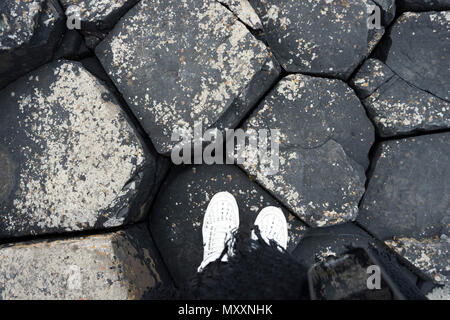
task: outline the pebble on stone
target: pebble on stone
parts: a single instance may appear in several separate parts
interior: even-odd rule
[[[262,29],[262,25],[260,20],[258,16],[253,8],[247,0],[217,0],[224,4],[244,23],[254,30],[258,30]]]
[[[63,32],[65,24],[64,14],[57,0],[1,0],[0,6],[0,89],[29,71],[51,60],[54,51],[59,42]]]
[[[227,191],[234,195],[238,203],[240,219],[240,226],[249,231],[261,209],[270,205],[280,207],[279,203],[247,176],[244,172],[234,165],[203,165],[201,166],[183,166],[174,168],[165,181],[152,208],[149,224],[151,232],[164,260],[176,282],[180,284],[194,275],[203,258],[202,233],[203,218],[210,200],[217,192]],[[288,226],[288,251],[292,251],[300,240],[306,227],[299,219],[283,208]]]
[[[90,31],[101,31],[110,29],[115,25],[122,15],[124,15],[130,8],[136,4],[139,0],[60,0],[68,17],[75,14],[79,10],[80,15],[81,30],[89,32]]]
[[[279,71],[278,66],[263,43],[255,39],[245,26],[222,4],[211,0],[203,1],[189,0],[177,2],[164,0],[150,1],[143,0],[130,10],[115,27],[111,33],[96,48],[95,53],[151,139],[158,152],[167,155],[178,141],[171,141],[172,133],[176,130],[192,130],[195,122],[202,122],[205,130],[221,120],[221,116],[232,110],[243,117],[254,105],[241,102],[257,101],[276,79]],[[242,120],[232,117],[221,123],[223,127],[234,127]],[[243,109],[236,111],[238,107]]]
[[[2,112],[0,118],[0,179],[0,197],[0,237],[12,237],[24,235],[81,230],[119,226],[129,221],[136,221],[144,217],[157,186],[158,162],[144,145],[111,92],[77,62],[57,61],[46,65],[18,80],[1,91]]]
[[[280,64],[289,72],[297,72],[334,77],[346,80],[357,67],[370,53],[384,33],[384,25],[394,18],[395,6],[393,1],[368,1],[350,0],[340,1],[318,0],[307,1],[287,0],[249,0],[261,19],[265,37]],[[371,13],[370,7],[376,3],[380,3],[383,24],[379,28],[369,29],[367,21]]]
[[[170,281],[166,272],[145,227],[140,226],[125,230],[101,235],[60,240],[27,242],[0,246],[0,300],[32,299],[43,300],[53,299],[74,300],[107,300],[139,299],[148,294],[158,285],[168,285]]]
[[[253,146],[247,144],[245,153],[246,159],[241,166],[276,198],[295,213],[308,224],[319,227],[332,225],[354,220],[358,211],[358,203],[364,192],[365,170],[369,163],[368,154],[374,139],[374,129],[366,115],[363,107],[354,93],[346,84],[339,80],[332,80],[301,75],[290,75],[281,80],[278,84],[253,113],[244,125],[244,131],[267,129],[279,129],[280,135],[279,170],[274,174],[268,174],[268,164],[260,164],[258,150],[253,150]]]

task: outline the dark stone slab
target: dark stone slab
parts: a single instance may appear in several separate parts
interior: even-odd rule
[[[249,231],[261,209],[268,205],[281,206],[271,196],[255,183],[250,180],[239,168],[233,165],[204,165],[200,166],[185,166],[175,167],[171,172],[161,188],[150,214],[150,229],[155,242],[160,251],[163,258],[177,284],[181,283],[194,275],[203,258],[202,235],[202,228],[203,218],[210,200],[216,192],[227,191],[234,195],[238,203],[240,215],[240,225],[244,230]],[[294,250],[306,227],[300,220],[283,208],[288,224],[288,251]]]
[[[290,75],[281,80],[278,84],[253,113],[244,126],[244,131],[267,129],[279,129],[280,136],[279,168],[271,168],[273,172],[269,174],[268,169],[259,162],[258,151],[250,145],[246,146],[246,159],[241,166],[275,197],[311,226],[324,226],[346,222],[356,218],[358,203],[364,191],[365,169],[369,164],[368,153],[374,139],[374,129],[366,115],[363,107],[354,93],[346,84],[339,80],[332,80],[301,75]]]
[[[450,58],[448,52],[450,45],[450,26],[449,19],[450,11],[441,12],[405,13],[400,16],[390,30],[377,49],[376,56],[383,62],[396,74],[408,83],[437,97],[448,102],[450,101],[450,71],[449,73]]]
[[[371,1],[332,1],[316,0],[312,1],[278,0],[261,1],[257,0],[249,0],[256,10],[261,20],[266,39],[280,64],[289,72],[298,72],[335,77],[346,80],[355,69],[370,53],[380,39],[384,32],[384,28],[369,30],[367,21],[371,13],[369,7],[375,3]],[[395,6],[394,1],[374,1],[380,4],[383,25],[389,23],[395,15]]]
[[[80,18],[81,30],[88,33],[92,31],[97,34],[99,31],[110,30],[125,13],[136,4],[140,0],[60,0],[61,3],[67,15],[69,16],[75,12],[73,9],[78,9],[80,13]]]
[[[0,19],[2,22],[0,28],[0,89],[29,71],[51,60],[54,51],[59,42],[63,32],[65,24],[64,14],[57,0],[4,0],[0,2]]]
[[[164,171],[161,160],[151,154],[109,90],[77,62],[58,61],[46,65],[28,74],[0,91],[2,106],[0,121],[0,180],[2,187],[0,195],[0,237],[6,237],[90,229],[98,229],[122,225],[130,221],[138,221],[145,216]]]
[[[390,240],[394,237],[432,238],[448,232],[450,209],[450,133],[442,133],[411,138],[384,142],[378,147],[374,156],[374,165],[365,195],[361,203],[358,222],[379,238],[383,240]]]
[[[419,11],[440,10],[450,10],[450,0],[396,0],[396,3],[400,11]]]
[[[156,287],[170,285],[171,280],[150,238],[147,228],[143,225],[120,231],[92,236],[49,241],[38,241],[21,243],[0,246],[0,257],[2,261],[0,265],[0,299],[11,300],[20,299],[31,300],[35,299],[40,300],[54,299],[73,300],[86,299],[90,300],[105,299],[117,300],[142,298]]]
[[[395,250],[399,254],[406,258],[411,263],[426,273],[436,282],[440,284],[450,284],[450,270],[449,266],[450,256],[450,238],[443,234],[441,237],[418,240],[413,238],[402,238],[386,241],[386,244]]]
[[[175,129],[190,130],[196,122],[202,122],[205,129],[215,124],[231,128],[236,125],[277,78],[279,67],[271,56],[264,44],[256,39],[240,21],[222,4],[211,0],[204,1],[190,0],[182,2],[159,0],[157,1],[141,1],[126,14],[107,37],[96,48],[96,54],[104,67],[152,140],[157,151],[162,154],[169,154],[172,148],[178,141],[171,141],[171,136]]]
[[[394,73],[388,66],[376,59],[369,59],[364,64],[352,80],[351,84],[361,99],[366,108],[368,113],[378,130],[379,135],[383,137],[388,137],[440,129],[444,129],[450,127],[450,104],[426,91],[419,89],[418,87],[407,82]]]
[[[217,0],[226,6],[244,23],[251,28],[255,30],[259,30],[263,28],[260,20],[258,16],[253,8],[250,4],[248,0]]]

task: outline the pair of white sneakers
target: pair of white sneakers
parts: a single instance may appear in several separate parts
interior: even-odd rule
[[[226,243],[232,238],[232,233],[239,228],[239,210],[236,200],[233,195],[228,192],[218,192],[211,200],[207,208],[204,218],[202,230],[204,251],[203,260],[198,269],[200,273],[209,263],[218,259],[224,251]],[[261,210],[256,219],[254,225],[258,227],[262,238],[267,244],[271,240],[275,241],[280,247],[286,249],[288,236],[287,223],[281,208],[269,206]],[[223,263],[227,261],[231,251],[229,250],[222,258]],[[252,231],[251,239],[258,240],[254,230]]]

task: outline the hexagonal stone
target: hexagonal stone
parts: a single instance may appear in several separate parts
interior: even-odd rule
[[[110,91],[77,62],[57,61],[46,65],[11,84],[0,92],[1,109],[0,118],[0,194],[0,237],[103,228],[121,225],[129,221],[137,221],[146,214],[162,173],[160,161],[153,156],[145,145]]]
[[[396,3],[400,11],[419,11],[440,10],[450,10],[450,0],[396,0]]]
[[[388,137],[414,133],[417,132],[450,128],[450,102],[449,98],[450,86],[448,47],[450,46],[449,27],[449,12],[427,12],[423,13],[405,13],[396,22],[377,49],[376,55],[379,59],[368,59],[352,80],[351,84],[361,99],[382,137]]]
[[[224,4],[244,23],[253,29],[257,30],[262,29],[262,25],[260,20],[258,16],[253,8],[247,0],[217,0]]]
[[[65,24],[64,14],[57,0],[4,0],[0,2],[0,19],[2,22],[0,29],[0,89],[29,71],[51,60],[54,51],[62,35]]]
[[[145,129],[159,153],[168,154],[177,142],[171,141],[172,132],[177,129],[192,129],[195,122],[202,122],[204,129],[213,126],[232,128],[236,126],[274,81],[279,73],[279,68],[262,42],[258,41],[236,17],[220,3],[211,0],[203,1],[194,0],[180,1],[170,1],[166,0],[148,1],[144,0],[131,9],[121,20],[103,42],[96,47],[96,54],[104,67]]]
[[[217,192],[228,191],[234,195],[238,204],[240,216],[240,225],[245,231],[249,232],[260,210],[269,205],[280,207],[279,203],[260,187],[249,179],[239,168],[233,165],[203,165],[201,166],[183,166],[174,168],[164,183],[152,209],[149,223],[151,232],[164,260],[176,282],[180,284],[194,275],[203,258],[202,225],[205,212],[210,200]],[[288,224],[288,251],[293,250],[296,246],[305,230],[305,225],[282,207]]]
[[[265,37],[280,64],[289,72],[298,72],[329,76],[347,79],[353,71],[370,53],[384,33],[384,27],[377,29],[368,29],[368,19],[371,14],[370,6],[380,3],[383,24],[388,24],[395,14],[395,6],[393,1],[361,1],[357,0],[337,1],[314,0],[310,1],[282,0],[270,0],[266,1],[250,0],[250,2],[257,12],[262,22]]]
[[[15,299],[111,299],[138,299],[150,293],[156,286],[169,284],[170,280],[165,269],[156,251],[146,228],[142,226],[137,226],[127,230],[93,236],[49,241],[38,241],[21,243],[0,246],[0,299],[10,300]]]
[[[421,90],[428,92],[440,99],[450,102],[450,75],[448,49],[450,46],[450,26],[449,22],[450,18],[450,11],[442,12],[405,13],[400,16],[390,30],[377,49],[377,57],[385,63],[391,70],[405,81]]]
[[[450,133],[443,133],[383,142],[378,146],[374,155],[374,162],[365,196],[361,202],[358,218],[358,222],[381,240],[390,240],[394,237],[429,238],[449,233],[448,226],[450,215]]]
[[[366,115],[363,107],[351,89],[342,81],[311,77],[303,75],[290,75],[281,80],[278,84],[253,113],[244,126],[245,131],[276,129],[280,130],[279,167],[274,174],[269,174],[266,166],[260,164],[257,150],[252,145],[247,145],[245,154],[247,158],[241,166],[276,198],[311,226],[326,226],[355,220],[358,210],[358,203],[364,192],[365,170],[369,163],[368,154],[374,139],[374,129]]]
[[[441,284],[450,283],[450,268],[449,264],[450,258],[450,239],[445,235],[443,235],[437,239],[433,238],[420,240],[405,237],[393,240],[386,241],[386,244],[395,250],[399,254],[406,258],[410,262],[418,268],[422,270],[430,276],[435,281]]]
[[[80,18],[81,30],[86,31],[92,31],[96,32],[110,29],[115,25],[122,15],[123,15],[133,6],[139,1],[137,0],[61,0],[61,3],[68,16],[75,13],[74,8],[78,9],[80,13]]]

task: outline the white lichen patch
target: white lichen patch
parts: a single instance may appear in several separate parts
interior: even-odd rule
[[[38,19],[42,11],[42,5],[45,0],[31,0],[27,1],[7,1],[1,4],[6,11],[2,12],[0,10],[0,50],[6,50],[19,47],[30,40],[34,34],[37,25]]]
[[[160,281],[158,273],[144,260],[153,261],[147,249],[140,256],[135,247],[120,232],[109,234],[49,242],[25,243],[0,247],[0,282],[1,286],[0,299],[90,299],[140,299],[146,291]]]
[[[20,147],[24,160],[20,167],[19,189],[14,200],[12,210],[3,214],[9,232],[27,232],[36,228],[40,230],[77,230],[85,228],[92,228],[99,219],[110,218],[106,223],[107,227],[120,225],[125,217],[115,217],[120,207],[111,212],[116,205],[126,206],[136,191],[134,183],[124,190],[124,187],[144,161],[143,149],[132,128],[124,117],[119,105],[111,101],[105,101],[103,96],[109,94],[108,90],[80,65],[67,62],[57,63],[54,72],[54,79],[48,87],[42,87],[39,81],[29,82],[34,89],[32,94],[15,93],[20,111],[20,128],[31,142],[26,142]]]
[[[234,12],[239,19],[250,27],[256,30],[262,29],[262,25],[260,20],[258,16],[255,11],[247,0],[219,0],[219,2],[223,3],[228,6],[229,9]]]
[[[401,255],[418,268],[428,274],[439,284],[449,283],[450,279],[447,278],[443,273],[449,274],[450,270],[449,260],[450,261],[450,239],[443,234],[440,238],[432,239],[417,239],[404,237],[386,241],[385,242],[388,246],[394,249],[397,253]]]
[[[429,93],[416,88],[410,85],[398,77],[394,77],[366,99],[365,104],[369,109],[373,116],[373,120],[380,129],[382,134],[388,136],[400,133],[410,132],[417,129],[432,129],[447,128],[450,124],[450,104],[447,102]],[[398,93],[401,89],[401,94]]]
[[[61,0],[62,4],[66,10],[71,7],[79,9],[81,21],[98,22],[103,21],[123,7],[127,4],[132,4],[136,2],[136,0]]]
[[[243,23],[239,22],[233,14],[218,2],[210,0],[202,2],[187,0],[168,4],[162,1],[142,1],[127,14],[116,27],[110,36],[97,49],[97,55],[138,117],[160,153],[168,153],[176,143],[171,141],[171,134],[178,129],[189,130],[195,123],[202,122],[205,128],[215,123],[262,69],[271,58],[264,44],[253,37]]]

